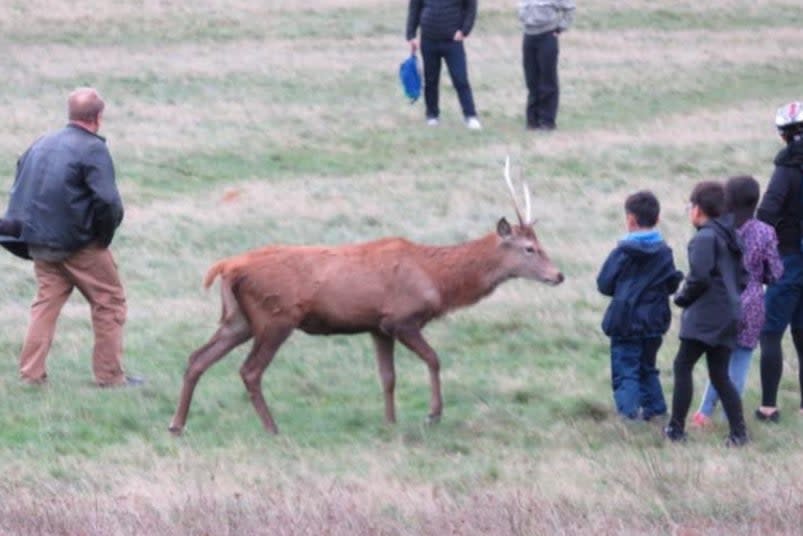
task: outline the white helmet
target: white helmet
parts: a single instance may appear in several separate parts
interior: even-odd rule
[[[782,131],[795,130],[803,128],[803,103],[798,101],[794,101],[779,107],[776,113],[775,123],[777,128]]]

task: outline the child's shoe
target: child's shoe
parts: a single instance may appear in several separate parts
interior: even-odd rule
[[[691,423],[693,427],[702,429],[708,427],[712,425],[712,419],[703,413],[699,411],[694,414],[692,419],[692,423]]]
[[[732,434],[727,437],[725,442],[725,446],[729,448],[740,447],[745,446],[749,442],[749,438],[746,434],[738,435]]]
[[[669,440],[676,443],[679,442],[685,442],[687,438],[686,433],[673,425],[670,424],[664,428],[663,433],[664,437]]]

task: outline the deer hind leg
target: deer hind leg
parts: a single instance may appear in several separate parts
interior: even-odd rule
[[[207,369],[233,349],[251,338],[251,331],[248,322],[235,302],[232,307],[230,301],[228,309],[224,293],[224,313],[221,326],[209,341],[190,355],[177,408],[169,427],[170,432],[177,435],[181,433],[185,425],[194,389],[201,376]]]
[[[263,394],[261,384],[263,373],[272,360],[281,344],[288,338],[292,331],[293,327],[273,328],[269,329],[254,342],[254,346],[240,369],[240,373],[252,403],[267,432],[277,435],[278,429],[266,404]]]
[[[415,328],[411,329],[397,330],[396,335],[399,341],[412,351],[427,364],[430,374],[431,392],[430,413],[428,417],[430,422],[436,422],[440,420],[443,405],[441,391],[439,372],[440,370],[440,365],[438,357],[436,353],[423,337],[419,329]]]
[[[385,418],[388,423],[392,423],[396,422],[394,402],[395,375],[394,364],[394,338],[380,333],[372,333],[372,335],[375,347],[380,379],[382,383],[385,406]]]

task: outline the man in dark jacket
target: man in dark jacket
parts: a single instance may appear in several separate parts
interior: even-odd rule
[[[640,191],[628,197],[625,203],[626,225],[629,232],[607,258],[597,278],[598,291],[613,298],[604,316],[601,329],[611,338],[611,366],[613,394],[618,414],[627,419],[643,418],[647,420],[666,413],[667,409],[656,365],[656,357],[664,335],[670,326],[671,316],[668,297],[676,291],[683,276],[675,267],[672,252],[655,227],[659,219],[660,205],[656,197],[650,191]]]
[[[39,138],[18,160],[15,180],[11,189],[9,205],[4,221],[17,232],[0,237],[0,243],[16,255],[33,260],[38,290],[31,308],[31,318],[20,358],[20,374],[23,381],[33,384],[44,383],[47,377],[45,363],[52,342],[59,313],[75,286],[90,303],[95,341],[92,360],[94,376],[98,386],[112,386],[128,383],[121,366],[123,325],[126,317],[126,300],[115,262],[108,248],[123,217],[123,205],[116,185],[113,163],[104,139],[97,134],[101,124],[104,102],[93,88],[80,88],[71,93],[68,99],[69,123],[65,128]]]
[[[411,47],[411,51],[415,53],[417,47],[416,36],[417,28],[421,26],[421,40],[420,44],[424,67],[424,88],[427,124],[431,126],[437,126],[439,122],[438,89],[441,66],[441,61],[445,60],[462,109],[467,128],[474,130],[482,129],[478,120],[468,76],[466,55],[463,43],[473,28],[477,10],[477,0],[410,0],[406,28],[406,38]]]
[[[755,415],[759,420],[777,422],[780,416],[777,406],[777,394],[782,372],[783,359],[781,341],[786,327],[791,325],[791,332],[799,363],[799,380],[801,392],[801,410],[803,414],[803,236],[801,232],[803,218],[803,102],[792,102],[778,109],[776,116],[776,126],[786,145],[777,155],[774,161],[775,169],[757,213],[757,218],[773,226],[778,237],[779,249],[785,272],[778,281],[768,287],[765,298],[766,317],[760,340],[761,354],[762,403]]]
[[[695,187],[690,197],[690,220],[698,230],[688,245],[689,272],[683,287],[675,298],[675,304],[683,308],[679,337],[681,342],[674,363],[675,381],[670,422],[665,431],[666,438],[676,441],[685,439],[685,422],[691,402],[693,389],[692,370],[699,358],[705,353],[711,382],[719,393],[730,425],[729,445],[738,446],[748,442],[740,397],[728,374],[729,357],[736,344],[738,323],[741,316],[741,294],[746,284],[746,272],[743,266],[741,247],[733,225],[733,215],[724,215],[725,195],[723,184],[706,180]]]

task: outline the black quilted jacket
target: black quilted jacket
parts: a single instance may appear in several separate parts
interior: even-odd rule
[[[430,40],[452,40],[455,34],[459,29],[466,37],[472,29],[476,17],[477,7],[477,0],[410,0],[408,11],[406,34],[407,41],[415,38],[417,29],[421,26],[421,37]]]

